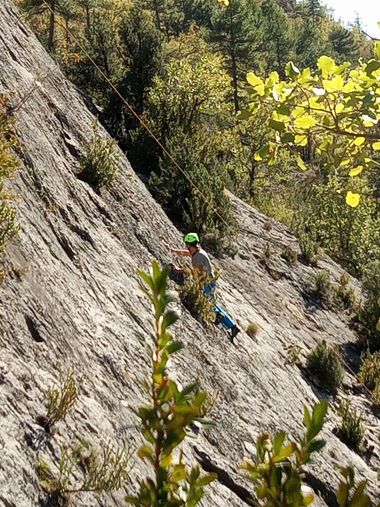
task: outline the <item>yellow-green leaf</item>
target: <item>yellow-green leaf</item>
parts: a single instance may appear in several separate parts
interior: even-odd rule
[[[372,147],[375,151],[379,151],[380,149],[380,141],[374,143],[373,142]]]
[[[294,140],[295,144],[302,147],[307,145],[307,136],[305,135],[296,135]]]
[[[344,86],[344,82],[342,76],[338,75],[331,79],[326,79],[322,80],[322,82],[323,86],[326,91],[331,93],[339,91],[342,91]]]
[[[334,71],[336,67],[335,63],[333,59],[327,56],[321,56],[318,60],[317,65],[318,67],[321,71],[322,77],[327,77]]]
[[[308,169],[304,162],[298,154],[296,157],[296,162],[299,168],[303,170],[304,171],[306,171]]]
[[[172,454],[169,454],[161,459],[161,466],[164,468],[168,468],[172,463],[173,459]]]
[[[262,79],[258,76],[252,72],[249,72],[246,77],[249,84],[254,87],[264,84]]]
[[[316,122],[315,118],[314,118],[310,115],[305,115],[300,117],[299,117],[295,120],[294,124],[297,128],[301,128],[308,129],[314,126],[315,126]]]
[[[360,201],[360,194],[354,193],[350,191],[348,191],[346,195],[346,204],[354,208],[355,207],[357,207]]]
[[[295,79],[300,75],[300,70],[296,67],[292,61],[289,61],[285,68],[285,74],[289,77],[294,80]]]
[[[376,58],[379,59],[380,59],[380,41],[377,41],[375,44],[374,49],[374,53]]]
[[[353,142],[354,145],[356,146],[360,146],[364,144],[365,140],[365,138],[363,137],[357,137]]]
[[[350,170],[349,175],[351,177],[359,175],[362,171],[363,170],[363,166],[358,166]]]

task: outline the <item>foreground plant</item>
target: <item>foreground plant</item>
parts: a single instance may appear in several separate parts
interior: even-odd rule
[[[39,418],[39,422],[45,427],[47,431],[51,431],[52,427],[58,422],[64,419],[77,402],[79,394],[79,387],[84,377],[75,378],[75,374],[74,369],[71,365],[66,372],[60,367],[59,372],[59,388],[49,388],[45,396],[45,401],[47,412],[46,416]]]
[[[114,448],[110,444],[100,450],[96,450],[91,444],[83,440],[72,448],[61,446],[60,460],[57,466],[52,466],[42,459],[37,463],[36,470],[42,489],[48,493],[50,499],[54,499],[60,505],[68,503],[72,495],[83,492],[101,493],[118,490],[127,479],[130,469],[130,454],[125,448]]]
[[[303,483],[303,467],[311,460],[311,456],[314,452],[319,451],[324,447],[325,441],[317,437],[323,426],[328,407],[327,401],[323,400],[314,406],[312,413],[305,406],[303,423],[306,429],[305,435],[293,441],[286,441],[287,437],[285,432],[277,433],[274,437],[268,433],[262,433],[258,438],[256,444],[256,457],[254,462],[248,461],[241,466],[247,473],[248,479],[254,484],[256,496],[259,500],[259,504],[268,507],[294,507],[310,505],[314,499],[314,492]]]
[[[138,451],[138,456],[150,465],[152,474],[141,481],[137,496],[128,496],[126,500],[133,505],[152,507],[192,507],[198,504],[204,493],[204,488],[216,478],[214,474],[202,475],[198,466],[188,469],[185,464],[183,452],[174,453],[186,437],[189,425],[195,422],[207,424],[204,418],[207,408],[207,394],[201,390],[198,383],[191,384],[182,389],[176,382],[169,378],[167,367],[170,356],[182,348],[183,343],[174,340],[168,329],[180,318],[175,310],[168,309],[168,305],[176,299],[176,294],[167,290],[168,279],[166,270],[162,270],[154,260],[149,273],[139,271],[140,277],[146,285],[142,290],[154,307],[155,331],[153,346],[150,352],[152,365],[151,380],[144,383],[150,402],[136,410],[142,425],[142,432],[145,442]]]
[[[368,481],[366,480],[361,481],[357,486],[356,484],[354,471],[352,467],[346,467],[339,469],[343,478],[340,482],[336,497],[339,507],[380,507],[380,502],[375,504],[370,498],[366,492]]]

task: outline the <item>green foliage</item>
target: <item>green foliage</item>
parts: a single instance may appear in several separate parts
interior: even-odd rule
[[[142,9],[135,3],[124,10],[119,27],[119,49],[123,56],[123,65],[122,76],[118,78],[117,89],[140,116],[142,114],[147,103],[148,92],[153,82],[153,78],[162,69],[162,36],[156,27],[151,13]],[[128,154],[134,166],[135,159],[139,159],[138,149],[134,151],[129,130],[138,128],[138,123],[116,93],[112,92],[105,111],[106,120],[112,132],[122,146],[128,148]]]
[[[304,194],[304,201],[297,205],[298,220],[302,225],[303,230],[307,231],[307,237],[317,238],[319,243],[326,253],[330,255],[352,273],[357,276],[362,274],[368,261],[368,252],[372,253],[375,259],[380,255],[380,218],[378,214],[376,201],[371,195],[370,186],[359,180],[348,186],[335,176],[327,176],[312,184]],[[344,195],[350,188],[362,194],[361,205],[354,210],[346,204]]]
[[[307,357],[306,369],[318,382],[320,386],[328,390],[333,393],[335,393],[342,383],[344,375],[344,371],[342,367],[340,358],[336,349],[328,346],[324,340],[319,344],[313,349],[311,351]]]
[[[42,489],[48,493],[50,499],[55,499],[59,505],[64,505],[69,503],[71,495],[83,492],[93,492],[97,494],[118,490],[128,478],[130,469],[130,454],[125,448],[115,448],[109,445],[99,450],[82,440],[73,447],[60,446],[60,460],[57,466],[53,467],[43,460],[39,461],[36,466],[36,472]]]
[[[374,390],[377,384],[380,384],[380,351],[379,351],[367,356],[363,361],[359,373],[359,378],[370,390]]]
[[[191,229],[203,231],[217,235],[221,241],[228,231],[224,221],[231,226],[232,231],[229,231],[229,239],[233,236],[232,232],[235,228],[235,222],[233,217],[229,198],[224,191],[224,184],[218,160],[214,153],[210,153],[209,138],[204,132],[197,133],[192,136],[179,132],[168,141],[167,146],[177,162],[188,174],[197,187],[196,189],[169,159],[163,158],[160,163],[160,169],[157,173],[153,173],[149,181],[149,187],[152,193],[168,212],[172,216],[180,220],[185,229]]]
[[[380,408],[380,382],[379,380],[376,384],[374,389],[372,393],[372,402],[375,407]]]
[[[189,180],[168,157],[142,135],[136,138],[136,155],[139,159],[139,166],[145,173],[151,173],[149,187],[153,195],[174,218],[179,221],[184,228],[201,230],[205,232],[226,235],[226,226],[223,220],[228,224],[234,224],[229,199],[224,192],[226,177],[221,153],[223,153],[223,135],[218,129],[217,116],[226,110],[225,99],[229,89],[228,75],[223,71],[221,58],[211,52],[196,30],[192,30],[187,36],[183,35],[169,44],[171,60],[166,64],[163,77],[156,77],[149,94],[149,102],[145,120],[177,162],[198,188],[194,187]],[[144,153],[149,154],[149,161],[144,159]],[[207,80],[208,86],[203,86]]]
[[[317,62],[318,70],[313,72],[308,68],[301,71],[290,61],[286,67],[287,80],[280,81],[278,73],[272,72],[265,80],[252,73],[248,74],[247,79],[250,86],[250,113],[254,114],[262,107],[273,107],[273,112],[268,124],[272,133],[267,152],[271,160],[275,159],[279,147],[286,146],[295,151],[297,164],[302,170],[306,170],[307,166],[300,156],[298,149],[311,145],[316,146],[315,153],[333,170],[345,173],[354,178],[362,172],[378,166],[374,153],[380,149],[380,135],[376,124],[380,116],[380,105],[376,99],[377,89],[377,79],[380,74],[380,56],[375,52],[375,58],[368,62],[359,63],[353,70],[347,62],[339,66],[329,56],[321,56]],[[346,203],[355,208],[359,203],[360,195],[349,190],[346,195]],[[360,116],[357,112],[360,107]]]
[[[337,24],[336,28],[330,32],[329,36],[329,40],[331,44],[333,50],[332,55],[336,59],[338,63],[342,63],[345,61],[357,61],[359,54],[359,46],[354,33],[338,24]]]
[[[351,403],[347,400],[341,402],[339,408],[338,412],[341,417],[341,423],[339,429],[339,435],[342,441],[354,450],[358,452],[362,451],[362,445],[364,437],[365,428],[362,422],[361,414],[357,414],[355,410],[351,408]]]
[[[18,232],[19,228],[16,222],[16,214],[15,210],[10,204],[11,196],[6,190],[4,184],[6,179],[13,177],[18,166],[18,162],[11,152],[17,145],[17,139],[14,132],[14,120],[8,116],[6,110],[7,100],[5,96],[0,93],[0,285],[5,276],[5,272],[2,268],[1,262],[3,253],[7,244]]]
[[[183,305],[185,306],[194,317],[202,322],[214,322],[215,318],[215,315],[213,311],[214,302],[210,295],[206,295],[203,291],[204,287],[209,281],[207,273],[203,273],[196,269],[188,269],[186,275],[186,280],[184,285],[179,287],[179,295]]]
[[[321,249],[319,245],[313,238],[310,234],[300,233],[299,238],[299,242],[301,253],[302,258],[308,265],[315,266],[320,258],[321,253]]]
[[[324,299],[329,300],[331,292],[331,283],[330,276],[329,272],[325,270],[322,270],[317,272],[312,275],[309,281],[309,287],[312,292],[320,297]]]
[[[175,340],[167,329],[178,320],[178,314],[167,306],[175,300],[175,294],[167,290],[168,279],[166,271],[159,268],[158,264],[154,261],[149,273],[139,271],[140,276],[145,285],[143,292],[152,304],[154,309],[155,331],[151,353],[152,368],[151,381],[145,383],[145,388],[150,402],[136,410],[142,424],[142,432],[145,442],[140,448],[138,454],[151,468],[152,476],[141,481],[139,492],[134,496],[127,496],[127,502],[133,505],[152,507],[177,507],[181,506],[192,507],[198,504],[204,493],[204,488],[216,478],[211,474],[201,476],[199,466],[187,469],[182,452],[175,453],[186,436],[188,426],[195,421],[206,423],[204,419],[207,402],[207,394],[201,390],[198,383],[191,384],[182,389],[168,376],[167,365],[170,356],[182,348],[183,344]]]
[[[380,503],[374,504],[366,492],[367,480],[363,480],[358,484],[355,483],[355,477],[353,467],[346,467],[339,469],[343,478],[340,483],[336,495],[336,497],[339,507],[379,507]]]
[[[236,113],[239,109],[241,99],[239,85],[247,68],[255,62],[260,60],[256,55],[262,39],[262,20],[260,10],[255,2],[244,0],[230,0],[227,5],[219,5],[215,4],[211,18],[211,25],[207,37],[218,49],[225,57],[226,67],[232,79],[234,109]]]
[[[83,377],[76,378],[75,375],[74,369],[71,365],[65,373],[61,366],[59,369],[59,382],[60,384],[58,388],[49,388],[45,396],[45,400],[47,411],[46,416],[42,418],[42,423],[49,432],[55,424],[65,418],[70,410],[75,406],[78,400],[79,392],[79,385],[82,383]]]
[[[298,255],[297,251],[290,247],[291,246],[286,245],[281,253],[281,257],[282,257],[290,264],[296,264],[296,263],[298,259]]]
[[[364,270],[363,281],[363,287],[366,297],[364,305],[359,310],[358,315],[359,321],[364,327],[363,331],[366,337],[367,343],[371,350],[380,350],[380,261],[376,259],[370,261]]]
[[[118,157],[115,142],[113,139],[103,139],[100,134],[98,124],[96,123],[93,129],[94,130],[93,137],[88,146],[86,155],[82,157],[80,162],[81,168],[80,178],[97,189],[110,184],[114,177],[117,170],[117,163]]]
[[[185,285],[179,287],[179,294],[182,304],[187,308],[194,318],[204,323],[210,322],[214,322],[215,316],[213,309],[215,302],[211,296],[202,292],[205,285],[216,280],[210,280],[207,274],[197,269],[186,269]]]
[[[292,345],[287,348],[287,355],[286,359],[284,363],[286,365],[294,365],[301,366],[301,358],[303,351],[302,347],[301,347],[297,345]]]
[[[335,301],[339,304],[344,308],[352,308],[355,303],[356,299],[355,293],[353,289],[349,285],[349,275],[345,272],[343,272],[340,278],[340,283],[334,286],[333,289],[334,297]]]
[[[303,436],[293,441],[286,441],[287,437],[285,432],[277,433],[274,437],[268,433],[261,434],[256,441],[256,456],[254,462],[245,462],[242,467],[247,473],[247,477],[254,485],[259,504],[268,507],[306,506],[311,504],[315,498],[312,491],[307,489],[303,483],[303,466],[310,462],[313,453],[321,450],[325,444],[324,440],[317,438],[323,426],[328,407],[327,401],[323,400],[314,406],[312,413],[305,406],[303,423],[306,430]]]
[[[294,36],[289,18],[281,6],[274,0],[264,0],[261,5],[262,16],[263,20],[263,45],[265,49],[266,73],[275,71],[284,76],[283,69],[286,63],[291,56],[294,43]]]
[[[355,302],[355,294],[353,289],[348,284],[349,279],[347,273],[343,273],[338,284],[333,284],[331,281],[329,272],[325,270],[322,270],[312,274],[308,282],[308,288],[311,293],[325,302],[330,306],[334,306],[345,309],[349,308],[352,309]]]

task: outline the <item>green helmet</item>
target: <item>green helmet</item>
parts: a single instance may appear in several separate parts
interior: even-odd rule
[[[185,243],[193,244],[196,243],[196,244],[200,242],[199,237],[197,233],[189,233],[185,235],[184,240]]]

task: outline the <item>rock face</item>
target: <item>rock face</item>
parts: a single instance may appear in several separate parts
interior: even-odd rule
[[[0,1],[0,91],[9,93],[13,105],[25,101],[15,109],[21,166],[13,186],[22,232],[7,250],[8,279],[0,291],[0,397],[1,403],[0,450],[0,504],[9,507],[36,507],[44,496],[38,484],[34,466],[39,459],[56,460],[60,445],[83,437],[95,443],[109,441],[122,445],[136,445],[141,441],[132,410],[144,399],[139,384],[150,366],[146,350],[152,335],[151,310],[140,290],[136,269],[147,268],[154,257],[163,263],[171,259],[159,239],[160,235],[180,246],[181,236],[121,154],[118,174],[110,189],[99,194],[78,178],[78,158],[91,138],[94,119],[77,90],[64,77],[20,18],[10,0]],[[213,417],[216,426],[187,441],[185,451],[188,462],[199,460],[205,469],[219,470],[221,481],[213,483],[202,506],[246,506],[251,488],[236,467],[251,454],[256,435],[263,430],[286,430],[295,435],[302,431],[302,404],[311,405],[327,395],[311,384],[296,365],[285,365],[289,347],[299,346],[307,350],[323,339],[349,350],[356,339],[346,314],[324,308],[305,296],[305,284],[314,270],[299,263],[290,266],[280,255],[285,245],[298,249],[296,238],[284,227],[268,219],[237,199],[232,197],[240,228],[238,256],[217,262],[224,272],[220,284],[223,303],[244,328],[251,320],[261,327],[255,340],[241,332],[233,346],[223,331],[203,327],[185,311],[175,333],[187,345],[170,366],[174,376],[184,384],[199,374],[205,390],[219,393]],[[324,494],[328,505],[334,505],[331,494],[338,482],[337,465],[353,464],[359,478],[367,477],[372,498],[380,497],[376,474],[380,460],[378,440],[379,426],[364,392],[353,388],[353,378],[347,371],[345,379],[346,394],[363,413],[369,443],[375,446],[364,458],[353,452],[332,433],[338,419],[332,409],[323,433],[328,443],[308,470],[307,480]],[[57,365],[72,366],[85,375],[78,404],[50,439],[35,420],[46,413],[43,394],[58,381]],[[78,495],[74,505],[122,505],[123,491],[97,499],[90,495]],[[145,469],[137,462],[126,489],[133,490]],[[329,270],[337,280],[341,269],[326,257],[317,266]]]

